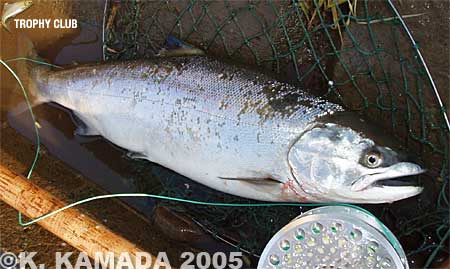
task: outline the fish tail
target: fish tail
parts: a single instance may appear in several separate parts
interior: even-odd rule
[[[44,89],[47,82],[48,74],[52,68],[50,66],[42,64],[39,62],[45,63],[46,61],[40,57],[39,57],[31,40],[24,35],[19,35],[18,40],[18,55],[19,57],[16,63],[17,68],[17,72],[26,90],[29,94],[31,98],[31,102],[33,106],[49,101],[49,98],[47,98]]]
[[[9,23],[8,23],[4,20],[2,18],[2,25],[6,31],[10,33],[11,32],[9,28]]]

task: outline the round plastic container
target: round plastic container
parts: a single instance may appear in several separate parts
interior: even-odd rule
[[[399,243],[391,231],[387,228],[374,217],[361,210],[355,208],[343,206],[326,206],[313,209],[296,218],[276,233],[265,247],[258,264],[258,269],[293,268],[300,268],[305,269],[312,268],[316,269],[341,268],[370,268],[385,269],[389,268],[402,269],[409,269],[405,254]]]

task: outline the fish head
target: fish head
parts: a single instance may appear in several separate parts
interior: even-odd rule
[[[389,147],[376,144],[374,140],[349,127],[333,123],[319,123],[308,129],[291,147],[288,155],[288,159],[292,175],[303,192],[307,194],[309,200],[320,202],[378,203],[392,202],[410,197],[418,194],[422,191],[421,187],[398,178],[424,173],[424,169],[417,164],[405,161],[402,155],[393,150]]]

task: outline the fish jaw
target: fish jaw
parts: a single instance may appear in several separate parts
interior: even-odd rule
[[[415,196],[419,194],[423,191],[423,187],[410,185],[404,186],[390,186],[378,184],[374,184],[376,181],[361,190],[352,190],[352,186],[326,189],[319,190],[315,188],[307,182],[300,179],[296,179],[283,184],[283,196],[281,200],[287,201],[324,203],[333,202],[368,204],[373,204],[390,203]],[[392,178],[411,176],[425,172],[425,170],[421,169],[416,172],[408,174],[398,174],[394,177],[394,173],[391,173]],[[387,177],[378,180],[382,180],[389,179]]]
[[[350,189],[335,191],[337,192],[330,192],[329,195],[333,197],[333,201],[338,201],[349,203],[372,204],[390,203],[415,196],[421,193],[424,187],[414,186],[374,186],[358,192],[351,191]]]
[[[339,196],[344,196],[346,201],[357,203],[370,203],[374,204],[381,203],[389,203],[411,197],[420,194],[424,188],[420,186],[408,185],[390,186],[385,184],[381,181],[391,179],[395,183],[395,179],[408,176],[420,175],[426,171],[418,165],[413,163],[401,162],[389,167],[374,169],[359,178],[351,185],[349,189],[340,190],[337,194]],[[399,179],[398,182],[402,182]]]
[[[411,176],[421,174],[425,172],[419,165],[412,163],[405,162],[401,162],[386,168],[380,168],[371,170],[366,174],[362,176],[352,184],[351,189],[353,191],[360,191],[365,189],[369,187],[373,184],[377,182],[382,180],[398,178],[407,176]]]
[[[303,194],[303,196],[298,196],[299,201],[318,202],[333,202],[375,204],[386,203],[390,203],[417,195],[423,191],[423,186],[405,185],[393,186],[385,185],[380,181],[391,179],[395,182],[395,178],[418,175],[426,171],[419,166],[412,163],[399,163],[390,167],[377,169],[377,173],[367,174],[357,179],[353,185],[343,185],[331,186],[328,188],[320,188],[315,184],[301,178],[296,178],[296,187],[301,191],[295,192]],[[299,173],[293,173],[294,178]]]
[[[419,166],[411,163],[399,163],[397,167],[386,168],[384,173],[380,172],[376,174],[367,175],[361,177],[355,181],[354,185],[337,187],[319,190],[315,189],[310,185],[304,184],[305,185],[298,184],[302,190],[306,189],[305,193],[307,198],[306,200],[310,202],[339,202],[346,203],[369,204],[373,204],[390,203],[415,196],[419,194],[423,191],[423,187],[411,185],[388,186],[381,183],[379,181],[391,179],[395,182],[395,178],[417,175],[426,171]],[[408,167],[412,170],[400,172],[407,167]],[[415,170],[411,169],[413,166]]]

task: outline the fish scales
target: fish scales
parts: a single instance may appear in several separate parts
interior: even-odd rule
[[[317,190],[309,191],[302,187],[299,179],[294,176],[289,154],[294,144],[324,116],[343,111],[342,107],[312,95],[294,86],[277,81],[265,75],[233,66],[205,57],[175,57],[123,62],[112,62],[92,65],[84,65],[53,72],[46,71],[42,68],[33,68],[32,73],[40,100],[56,102],[72,110],[87,126],[80,134],[100,135],[141,157],[164,166],[214,189],[249,198],[270,201],[290,201],[331,200],[317,197]]]
[[[172,169],[188,177],[196,179],[209,186],[225,191],[228,185],[236,184],[218,178],[276,178],[283,182],[288,182],[290,175],[286,158],[288,149],[287,145],[292,144],[306,126],[320,116],[330,112],[341,110],[339,106],[312,96],[290,85],[276,81],[264,75],[233,67],[205,57],[178,58],[162,59],[81,66],[48,74],[45,85],[40,85],[41,95],[49,101],[56,102],[70,109],[85,122],[87,126],[119,146],[144,155],[150,160]],[[276,105],[289,98],[291,106]],[[285,163],[280,163],[278,156],[282,157]],[[252,198],[260,198],[261,193]]]

